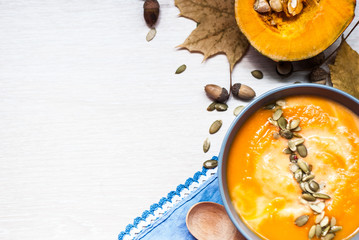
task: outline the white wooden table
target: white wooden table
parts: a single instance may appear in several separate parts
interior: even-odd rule
[[[207,112],[206,108],[210,102],[202,90],[206,84],[213,83],[229,88],[229,68],[225,55],[219,55],[203,63],[201,54],[191,54],[185,50],[178,50],[174,47],[183,42],[197,24],[192,21],[178,16],[179,12],[172,0],[160,0],[161,10],[156,37],[149,43],[144,39],[149,29],[143,21],[143,1],[137,0],[42,0],[1,0],[0,5],[0,134],[0,240],[40,239],[55,240],[72,239],[81,240],[117,239],[117,234],[138,215],[201,168],[203,161],[218,153],[225,133],[234,118],[232,112],[235,106],[247,103],[231,98],[228,103],[230,108],[227,112]],[[234,69],[233,80],[251,86],[259,95],[270,89],[299,80],[306,81],[303,72],[283,81],[274,72],[274,63],[250,49],[246,56]],[[223,119],[224,126],[217,134],[209,136],[208,128],[215,119]],[[347,40],[355,50],[359,51],[359,29]],[[207,136],[213,145],[207,155],[202,152],[202,143]],[[254,69],[262,70],[265,76],[263,80],[255,80],[250,73]],[[182,64],[187,64],[187,70],[178,76],[173,73]]]

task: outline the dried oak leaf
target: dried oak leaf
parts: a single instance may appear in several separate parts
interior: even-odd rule
[[[204,54],[204,60],[219,53],[223,53],[227,56],[230,66],[230,71],[232,72],[234,66],[242,57],[248,48],[249,44],[245,36],[240,31],[235,19],[234,6],[234,0],[175,0],[175,5],[179,8],[181,16],[191,19],[198,23],[197,27],[183,43],[177,47],[188,49],[191,52],[200,52]]]
[[[339,49],[333,65],[329,65],[330,71],[331,80],[334,87],[342,90],[346,92],[359,99],[359,54],[349,46],[347,42],[343,41]]]

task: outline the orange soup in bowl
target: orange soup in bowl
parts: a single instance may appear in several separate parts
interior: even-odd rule
[[[359,223],[359,117],[345,107],[333,101],[324,98],[311,96],[295,96],[278,101],[272,108],[268,107],[259,110],[248,119],[240,129],[235,138],[229,152],[227,174],[228,188],[231,200],[238,214],[251,230],[263,239],[278,240],[301,240],[310,238],[315,239],[349,239],[358,231]]]

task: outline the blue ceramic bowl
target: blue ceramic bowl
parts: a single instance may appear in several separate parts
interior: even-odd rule
[[[229,195],[227,181],[227,167],[229,151],[233,141],[238,131],[248,118],[259,109],[264,106],[279,99],[291,96],[306,95],[312,95],[326,98],[337,102],[345,106],[359,116],[359,100],[348,94],[332,87],[315,84],[294,84],[292,85],[286,86],[274,89],[260,96],[250,103],[245,108],[236,118],[227,132],[222,145],[219,157],[219,186],[222,199],[226,210],[233,223],[242,234],[249,240],[260,240],[261,238],[252,231],[247,226],[241,219],[236,212]],[[357,234],[351,239],[359,240],[359,234]]]

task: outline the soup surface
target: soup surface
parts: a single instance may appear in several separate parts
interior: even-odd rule
[[[274,110],[260,109],[246,121],[237,134],[230,150],[228,164],[228,184],[231,200],[238,214],[247,225],[263,239],[278,240],[284,239],[299,240],[308,239],[308,233],[314,222],[315,216],[309,205],[300,200],[302,191],[289,168],[290,161],[288,154],[283,153],[283,149],[288,148],[288,140],[282,137],[275,139],[273,134],[278,132],[279,128],[269,123],[267,118],[272,117]],[[287,120],[300,119],[301,130],[298,132],[305,140],[304,144],[309,152],[305,158],[297,156],[312,165],[312,172],[315,176],[315,181],[321,185],[320,192],[330,195],[331,199],[325,201],[325,215],[330,218],[335,217],[338,225],[344,228],[336,233],[335,239],[347,239],[358,231],[359,223],[359,117],[343,106],[327,99],[311,96],[297,96],[285,99],[286,105],[282,107],[284,116]],[[294,224],[296,218],[302,215],[310,215],[309,220],[304,226],[299,227]]]

